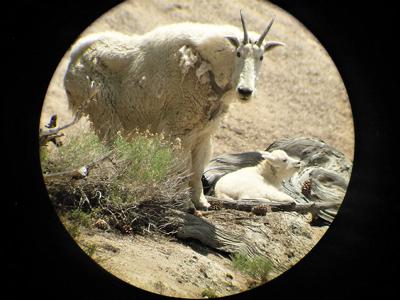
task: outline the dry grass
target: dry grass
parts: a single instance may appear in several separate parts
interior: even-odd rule
[[[160,232],[166,234],[172,233],[175,227],[166,218],[168,209],[189,210],[191,206],[188,184],[188,174],[183,166],[179,143],[171,142],[162,135],[155,135],[148,132],[143,133],[135,132],[128,139],[119,134],[111,146],[111,155],[94,166],[87,176],[80,177],[60,176],[45,176],[46,184],[50,197],[62,219],[69,221],[73,237],[77,235],[79,226],[95,226],[104,229],[115,229],[125,234],[133,232],[138,233],[149,233]],[[95,161],[110,151],[110,147],[104,146],[92,132],[75,137],[70,137],[68,142],[50,152],[43,148],[41,152],[42,168],[45,174],[54,173],[81,167]]]

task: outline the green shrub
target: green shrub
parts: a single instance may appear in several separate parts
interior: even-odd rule
[[[97,246],[95,244],[87,243],[86,244],[82,244],[80,245],[82,249],[89,257],[93,257],[97,249]]]
[[[46,147],[41,147],[40,156],[41,156],[42,170],[54,173],[65,171],[81,167],[87,164],[105,154],[108,150],[104,144],[99,139],[97,135],[92,132],[87,132],[80,135],[71,137],[61,146],[49,152]]]
[[[84,212],[78,208],[76,209],[71,210],[73,211],[68,212],[67,217],[72,221],[86,227],[90,227],[92,220],[90,214]]]
[[[128,140],[125,138],[119,135],[115,141],[113,147],[118,160],[123,161],[127,166],[126,171],[120,175],[120,181],[134,181],[138,183],[159,182],[165,178],[174,160],[171,144],[164,140],[163,135],[155,135],[147,133],[143,135],[137,134]]]
[[[179,145],[170,142],[161,135],[152,134],[148,132],[142,133],[137,132],[127,138],[119,134],[113,142],[106,145],[102,143],[94,133],[89,132],[78,136],[70,136],[62,146],[48,150],[42,146],[41,156],[43,172],[51,175],[44,176],[48,192],[59,213],[65,215],[71,223],[87,226],[95,219],[102,218],[112,227],[126,233],[151,225],[164,231],[168,230],[163,224],[168,222],[162,212],[169,208],[179,209],[186,199],[190,201],[186,174],[182,164],[179,160]],[[107,155],[107,158],[91,166],[88,175],[83,177],[59,176],[67,171],[76,170],[81,167],[92,163]],[[79,226],[70,226],[75,235],[79,235]]]
[[[206,289],[202,291],[201,296],[205,298],[205,297],[210,298],[217,298],[218,296],[215,292],[215,291],[210,289]]]
[[[250,257],[239,253],[234,253],[236,254],[231,255],[233,266],[241,272],[249,275],[253,278],[259,280],[263,282],[268,280],[268,276],[272,268],[272,263],[266,258],[258,256],[254,257]]]
[[[62,210],[58,211],[58,216],[59,214],[60,219],[66,228],[67,230],[73,238],[77,238],[80,234],[81,232],[80,230],[81,226],[88,227],[92,226],[92,213],[90,212],[85,212],[78,208],[68,209],[63,208]]]

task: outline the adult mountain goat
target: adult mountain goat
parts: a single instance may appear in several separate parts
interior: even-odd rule
[[[274,20],[272,20],[261,35],[247,31],[245,21],[241,13],[243,31],[233,26],[190,23],[183,23],[164,26],[140,36],[129,36],[115,32],[107,32],[90,35],[81,39],[72,47],[69,64],[64,81],[70,107],[75,110],[80,110],[89,116],[94,128],[101,138],[112,139],[117,131],[129,132],[137,129],[142,130],[148,129],[153,132],[162,132],[173,138],[180,138],[185,152],[188,156],[188,167],[192,174],[190,181],[192,192],[192,200],[196,208],[207,208],[209,205],[203,193],[201,178],[204,167],[211,157],[211,135],[217,128],[222,115],[226,112],[231,101],[237,96],[242,101],[248,101],[254,93],[258,74],[265,52],[283,43],[271,41],[263,42]],[[94,85],[98,89],[93,101],[85,102],[93,93]]]

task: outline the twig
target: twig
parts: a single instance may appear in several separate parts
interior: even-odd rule
[[[87,204],[91,210],[92,208],[92,207],[88,198],[86,194],[80,186],[79,190],[81,194],[81,195],[78,207],[80,208],[84,205],[82,204]]]
[[[45,146],[48,142],[53,140],[58,137],[62,136],[62,134],[59,135],[58,133],[63,130],[77,123],[80,119],[82,115],[82,113],[84,109],[95,97],[99,91],[98,87],[94,88],[94,84],[92,82],[92,87],[93,89],[87,100],[82,103],[76,112],[74,116],[74,119],[69,123],[57,128],[45,130],[41,129],[39,131],[39,142],[40,146]],[[51,119],[50,122],[52,121]]]
[[[50,141],[54,140],[55,138],[63,136],[63,134],[59,134],[59,132],[77,123],[79,120],[81,116],[81,111],[78,111],[75,115],[73,120],[69,123],[57,128],[51,129],[46,130],[40,129],[39,134],[39,142],[40,146],[44,146],[45,145]]]
[[[58,177],[63,176],[77,178],[82,178],[88,176],[90,169],[97,164],[109,157],[113,152],[114,151],[109,151],[108,153],[93,161],[83,166],[76,169],[59,172],[54,173],[46,174],[43,175],[44,178]]]
[[[51,129],[44,131],[42,130],[40,134],[40,138],[43,138],[52,135],[59,134],[57,133],[77,123],[80,118],[80,114],[78,113],[76,113],[74,118],[73,121],[62,126],[57,128]]]

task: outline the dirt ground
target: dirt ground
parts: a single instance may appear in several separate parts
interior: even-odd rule
[[[277,17],[267,39],[282,41],[287,46],[277,48],[267,54],[264,60],[257,88],[257,96],[246,104],[234,103],[213,139],[214,155],[229,153],[264,149],[275,140],[287,137],[306,136],[319,138],[340,150],[352,161],[354,150],[354,132],[351,108],[345,87],[333,62],[317,39],[298,21],[284,11],[270,3],[258,0],[223,0],[217,1],[195,0],[177,0],[173,1],[153,0],[136,0],[123,3],[100,18],[82,34],[108,30],[116,30],[126,33],[142,34],[160,25],[185,21],[223,24],[227,23],[240,27],[239,10],[243,9],[249,30],[261,32],[272,17]],[[219,286],[218,290],[227,289],[226,294],[232,294],[248,288],[249,284],[247,277],[235,274],[231,279],[232,270],[226,259],[213,252],[201,256],[189,246],[167,240],[159,241],[137,237],[122,237],[104,233],[85,232],[82,236],[86,242],[98,244],[97,253],[101,256],[104,267],[117,276],[139,287],[159,293],[185,297],[199,297],[209,281],[209,287],[217,289],[215,282],[224,282],[224,286]],[[66,56],[60,63],[49,86],[42,111],[41,126],[48,122],[50,115],[57,114],[61,126],[74,118],[68,110],[65,92],[62,83],[67,61]],[[89,126],[83,119],[80,123],[66,131],[66,136]],[[185,278],[183,274],[192,274],[190,278]],[[145,262],[138,266],[138,261]],[[213,281],[209,278],[220,278]],[[161,278],[158,274],[165,274]]]
[[[182,243],[176,240],[162,237],[124,236],[100,231],[84,230],[81,236],[78,240],[83,249],[89,245],[96,248],[93,258],[104,268],[117,277],[139,288],[158,294],[182,298],[202,298],[203,291],[212,290],[215,294],[220,296],[239,293],[248,289],[252,282],[248,277],[233,269],[229,259],[214,251],[194,242]]]
[[[233,295],[259,286],[261,282],[234,267],[227,253],[218,252],[193,240],[178,240],[172,237],[131,235],[123,235],[91,228],[80,227],[80,235],[75,239],[83,250],[94,249],[92,257],[98,264],[115,276],[137,287],[150,292],[173,297],[198,299],[213,295],[219,297]],[[273,264],[279,265],[279,269],[273,268],[267,276],[267,281],[272,280],[294,265],[309,252],[326,232],[328,226],[318,227],[310,226],[308,218],[292,212],[276,212],[260,217],[266,225],[262,230],[255,222],[253,231],[263,230],[266,238],[261,242],[267,244],[266,248]],[[232,226],[243,226],[243,222],[248,223],[252,220],[246,216],[247,212],[231,211],[212,211],[206,218],[216,224],[230,219]],[[246,235],[249,239],[251,234]]]

